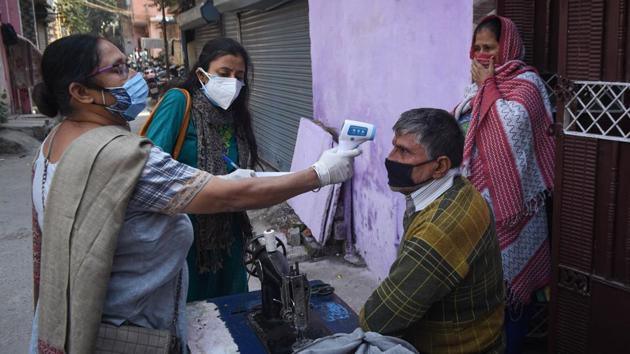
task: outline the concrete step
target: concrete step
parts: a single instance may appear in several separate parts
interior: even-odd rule
[[[0,129],[7,130],[19,131],[31,136],[40,141],[44,141],[43,140],[57,122],[57,119],[41,115],[18,115],[9,117],[8,122],[0,124]]]

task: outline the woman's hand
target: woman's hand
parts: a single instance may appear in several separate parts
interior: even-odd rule
[[[323,152],[319,160],[309,168],[293,173],[278,177],[261,177],[251,178],[247,177],[251,170],[238,170],[239,177],[245,174],[245,178],[236,179],[214,176],[181,212],[197,214],[205,214],[240,211],[250,209],[257,209],[277,204],[302,193],[330,184],[339,183],[352,177],[353,173],[353,159],[362,152],[358,149],[343,151],[333,148]]]
[[[336,147],[323,152],[318,161],[311,166],[316,171],[320,183],[320,187],[332,184],[340,183],[352,177],[353,173],[353,158],[361,154],[361,150],[358,149],[346,150],[341,151]]]
[[[487,79],[494,76],[495,73],[494,68],[494,57],[491,57],[488,68],[486,68],[475,59],[473,59],[471,69],[471,73],[473,81],[476,82],[479,87],[481,87],[485,81]]]

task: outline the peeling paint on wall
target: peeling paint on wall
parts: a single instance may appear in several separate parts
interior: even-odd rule
[[[340,127],[344,119],[353,119],[373,123],[377,128],[376,141],[362,145],[363,155],[356,159],[353,196],[354,212],[354,230],[357,240],[357,248],[372,271],[381,279],[387,275],[390,266],[396,255],[396,249],[402,233],[403,196],[388,189],[384,160],[391,148],[392,126],[402,112],[416,107],[437,107],[451,110],[463,93],[464,87],[470,81],[468,51],[472,30],[472,2],[465,0],[440,1],[418,0],[379,1],[373,0],[317,1],[311,0],[309,6],[313,84],[314,117],[329,126]]]

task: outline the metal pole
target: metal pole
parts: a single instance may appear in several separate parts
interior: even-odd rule
[[[170,72],[169,57],[168,59],[169,53],[168,49],[167,32],[167,25],[165,7],[165,0],[161,0],[162,16],[163,31],[164,41],[164,55],[166,70],[166,76],[167,80],[170,80]]]

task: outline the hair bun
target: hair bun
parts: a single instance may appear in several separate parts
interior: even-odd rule
[[[40,112],[50,117],[54,117],[58,114],[59,110],[59,106],[54,96],[50,91],[47,86],[44,82],[39,82],[41,83],[36,84],[33,90],[33,99],[36,105]]]

